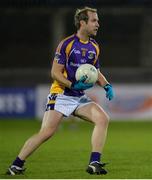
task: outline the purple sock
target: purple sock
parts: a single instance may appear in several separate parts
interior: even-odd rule
[[[101,154],[98,152],[92,152],[90,158],[90,163],[94,161],[96,161],[100,162],[100,158]]]
[[[15,166],[23,167],[25,161],[20,159],[18,156],[13,162],[12,165],[17,165]]]

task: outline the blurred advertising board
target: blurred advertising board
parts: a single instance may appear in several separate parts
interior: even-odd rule
[[[112,120],[129,120],[127,119],[141,120],[143,119],[152,120],[152,85],[147,84],[141,85],[143,84],[134,84],[130,85],[126,84],[113,84],[115,92],[115,97],[111,102],[106,98],[104,89],[98,86],[86,91],[86,92],[96,103],[100,104],[103,109],[107,112]],[[42,119],[45,111],[45,107],[47,100],[47,96],[49,92],[50,85],[39,85],[35,88],[0,88],[0,118],[7,117],[7,118],[20,117],[24,118],[35,117]]]
[[[95,102],[101,105],[103,109],[107,112],[112,120],[126,120],[130,119],[139,120],[145,119],[152,120],[152,85],[146,84],[130,84],[132,85],[126,84],[113,84],[113,86],[115,93],[115,98],[111,101],[110,101],[106,98],[104,89],[98,86],[95,86],[95,87],[88,90],[86,92]],[[45,110],[46,99],[49,92],[49,86],[47,85],[37,86],[37,98],[36,113],[37,117],[42,118]]]
[[[35,117],[35,107],[36,101],[35,94],[35,88],[18,88],[12,87],[14,88],[0,88],[0,118],[13,118],[20,117],[24,118],[31,117]]]
[[[42,119],[45,111],[45,107],[47,102],[47,97],[49,93],[49,90],[50,86],[48,85],[39,85],[38,87],[37,85],[36,94],[36,101],[37,99],[36,104],[36,117],[40,118],[41,119]]]
[[[110,116],[111,119],[122,120],[126,120],[131,119],[140,120],[145,119],[152,120],[152,85],[140,84],[131,84],[133,85],[126,84],[123,84],[119,85],[113,85],[115,93],[115,97],[111,102],[106,99],[104,90],[99,87],[96,87],[92,89],[87,91],[88,95],[96,102],[100,104],[103,108]]]

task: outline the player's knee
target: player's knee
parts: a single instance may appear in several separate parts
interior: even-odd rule
[[[106,113],[103,118],[103,120],[105,124],[106,125],[110,124],[109,123],[110,118]]]
[[[99,114],[97,118],[95,119],[97,120],[96,123],[97,125],[106,126],[104,127],[108,126],[109,122],[109,118],[110,119],[108,115],[106,114]]]
[[[54,131],[50,131],[50,129],[44,129],[46,130],[41,130],[40,133],[40,135],[43,141],[45,141],[52,137],[54,133]]]

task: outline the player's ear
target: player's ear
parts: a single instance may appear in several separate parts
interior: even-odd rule
[[[86,23],[84,20],[80,20],[80,26],[84,26]]]

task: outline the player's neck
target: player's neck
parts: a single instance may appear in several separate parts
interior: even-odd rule
[[[80,40],[85,41],[83,42],[89,41],[89,37],[86,33],[79,30],[78,30],[76,35],[77,35]]]

